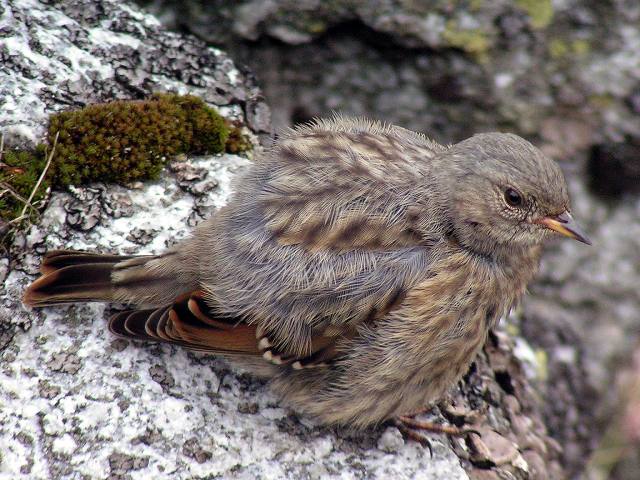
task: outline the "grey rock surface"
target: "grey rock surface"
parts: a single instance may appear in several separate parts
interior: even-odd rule
[[[159,13],[166,24],[185,28],[243,58],[254,70],[272,104],[276,126],[289,123],[298,116],[325,115],[334,109],[350,113],[363,113],[441,136],[443,140],[452,141],[479,130],[505,128],[536,136],[546,129],[550,135],[563,135],[568,143],[585,141],[595,143],[604,141],[621,142],[627,136],[640,137],[638,78],[640,74],[639,35],[640,5],[631,0],[614,0],[610,2],[501,0],[489,2],[406,2],[398,0],[344,0],[330,1],[247,0],[236,2],[208,0],[139,0]],[[544,122],[552,118],[575,121],[582,135],[552,128]]]
[[[290,411],[271,395],[265,385],[231,369],[223,362],[164,346],[135,344],[112,338],[104,328],[111,310],[95,305],[28,311],[19,302],[23,290],[36,274],[40,256],[49,248],[62,247],[126,253],[156,253],[186,235],[191,227],[222,204],[229,193],[231,177],[248,163],[239,156],[176,159],[158,182],[127,188],[96,184],[54,194],[40,223],[15,239],[10,258],[0,261],[0,454],[0,478],[414,478],[437,479],[476,478],[565,478],[560,459],[566,446],[549,439],[535,389],[556,386],[544,383],[539,355],[523,340],[496,331],[466,377],[430,418],[469,424],[483,433],[481,438],[451,439],[433,437],[433,459],[423,447],[406,442],[393,426],[358,434],[320,428]],[[228,117],[240,121],[259,138],[270,130],[269,110],[250,72],[236,68],[227,55],[193,38],[163,31],[154,18],[120,2],[79,0],[47,4],[29,0],[0,0],[0,109],[0,126],[10,144],[30,145],[42,138],[48,113],[117,98],[141,98],[155,90],[169,90],[201,96]],[[412,109],[421,102],[422,83],[405,92],[404,83],[392,79],[403,64],[406,50],[419,54],[421,48],[404,39],[388,50],[354,38],[344,40],[355,60],[371,58],[373,63],[349,71],[333,85],[335,108],[343,108],[340,98],[352,96],[355,109],[363,90],[375,105],[385,105],[388,113],[405,112],[407,121],[418,118]],[[434,114],[458,108],[458,121],[468,113],[465,101],[449,98],[417,108],[434,116],[432,132],[453,137],[474,126]],[[542,322],[551,322],[550,335],[572,328],[573,303],[566,303],[567,318],[559,320],[551,313],[525,305],[524,312],[509,319],[507,330],[523,329],[537,311]],[[572,407],[568,432],[574,436],[584,412],[576,402],[582,384],[566,391],[567,410]],[[481,73],[483,67],[464,53],[444,47],[446,59],[437,60]],[[329,38],[279,28],[276,34],[299,42],[316,41],[330,42]],[[577,214],[588,216],[591,198],[579,182],[571,187],[578,192]],[[283,82],[282,97],[272,97],[278,112],[285,112],[293,95]],[[261,8],[272,8],[277,2],[247,5],[246,15],[256,15],[258,27],[263,24]],[[604,208],[600,216],[603,242],[608,228],[620,227]],[[396,51],[397,60],[384,68],[389,52]],[[401,79],[416,77],[409,67],[402,69]],[[565,262],[566,252],[558,249],[554,261]],[[626,204],[626,215],[632,215],[636,207]],[[378,94],[381,88],[390,95],[382,101]],[[335,64],[335,73],[343,75],[342,64]],[[550,367],[561,354],[550,354]],[[583,351],[577,351],[581,366],[585,361]],[[548,148],[556,148],[563,142],[548,142]],[[367,70],[370,76],[351,83]],[[342,55],[342,43],[332,48]]]
[[[246,62],[255,72],[272,107],[275,126],[283,126],[336,110],[375,117],[427,133],[444,142],[455,141],[479,131],[506,130],[526,136],[561,163],[570,181],[575,214],[593,238],[594,248],[559,241],[544,257],[540,278],[524,301],[522,316],[511,325],[531,342],[544,366],[537,388],[544,394],[545,419],[553,435],[563,446],[563,462],[575,476],[584,468],[585,460],[597,442],[616,404],[615,376],[640,340],[640,203],[638,199],[640,180],[640,3],[629,0],[594,2],[582,0],[552,1],[406,2],[395,0],[286,1],[282,0],[229,2],[206,0],[189,0],[176,9],[174,0],[143,1],[168,24],[186,29],[226,49],[236,60]]]

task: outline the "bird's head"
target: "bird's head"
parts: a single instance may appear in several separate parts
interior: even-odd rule
[[[591,243],[570,215],[570,202],[564,177],[558,165],[530,143],[517,135],[498,133],[477,134],[449,148],[441,157],[441,169],[449,173],[440,181],[446,185],[450,219],[454,233],[460,242],[467,247],[480,253],[488,254],[499,249],[527,248],[540,244],[554,232],[588,244]]]

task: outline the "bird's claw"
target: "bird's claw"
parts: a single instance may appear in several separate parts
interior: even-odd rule
[[[429,448],[430,454],[433,457],[433,452],[431,443],[427,437],[419,432],[420,430],[428,432],[443,434],[455,437],[463,437],[472,434],[482,436],[480,432],[474,428],[466,427],[461,428],[451,425],[444,425],[426,421],[421,421],[413,418],[414,414],[402,415],[395,418],[393,423],[401,432],[407,438]]]
[[[416,430],[409,427],[400,419],[395,419],[394,424],[406,438],[415,441],[423,446],[428,448],[430,453],[430,457],[433,458],[433,451],[431,443],[429,439],[425,436],[417,432]]]

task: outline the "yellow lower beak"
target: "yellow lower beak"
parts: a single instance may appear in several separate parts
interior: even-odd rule
[[[568,237],[589,245],[593,244],[591,242],[583,231],[574,220],[568,211],[566,211],[561,214],[556,216],[545,217],[535,222],[541,224],[554,231]]]

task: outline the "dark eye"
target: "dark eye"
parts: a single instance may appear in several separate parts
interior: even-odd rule
[[[504,197],[507,204],[512,207],[518,207],[522,205],[523,201],[521,194],[513,188],[507,188],[504,193]]]

